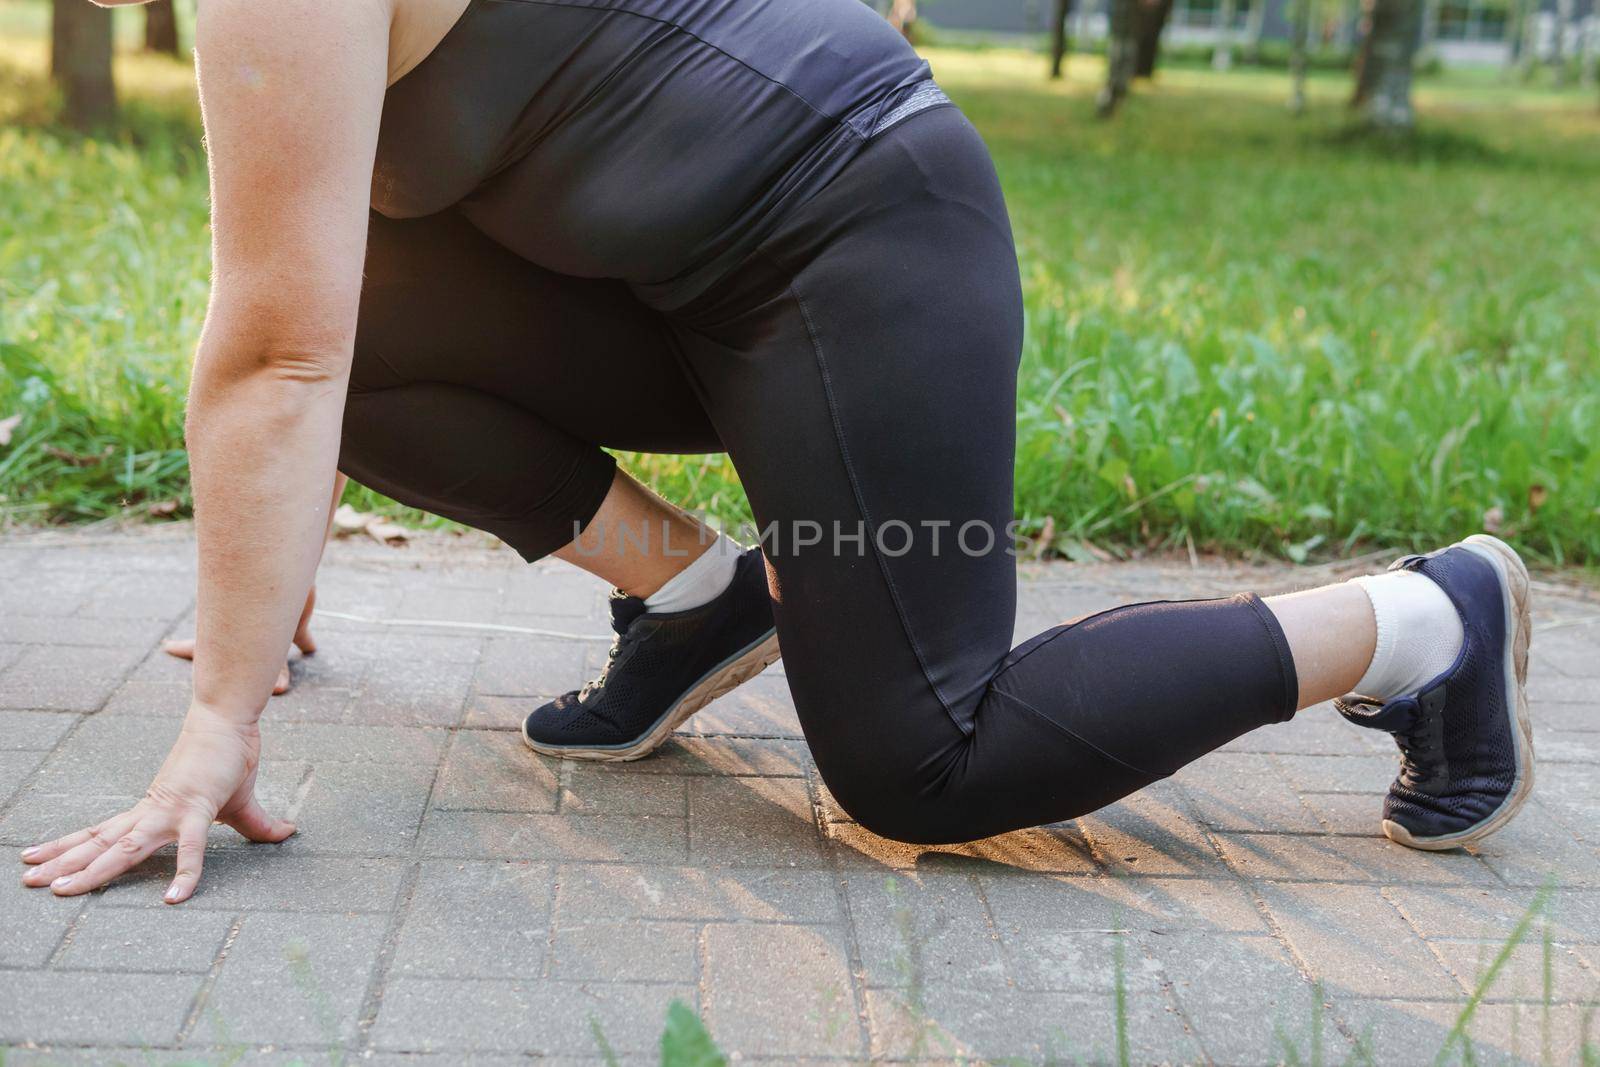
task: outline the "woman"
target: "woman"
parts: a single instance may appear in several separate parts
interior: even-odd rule
[[[179,850],[171,903],[193,893],[213,819],[263,842],[294,832],[254,800],[259,719],[312,584],[337,468],[394,496],[496,533],[529,559],[554,553],[611,581],[617,642],[602,677],[529,716],[523,734],[540,751],[587,758],[637,758],[704,701],[766,665],[780,640],[796,707],[821,774],[844,809],[875,832],[913,842],[959,841],[1083,814],[1142,787],[1242,733],[1343,693],[1342,715],[1397,737],[1403,765],[1384,803],[1383,832],[1413,848],[1447,848],[1476,841],[1511,819],[1532,785],[1524,690],[1528,576],[1509,547],[1481,536],[1354,582],[1282,597],[1133,605],[1052,629],[1010,649],[1016,580],[1006,532],[1012,504],[1015,375],[1022,323],[1017,266],[1005,209],[984,145],[905,44],[857,0],[203,0],[196,49],[213,180],[214,286],[194,375],[189,422],[200,560],[195,694],[182,733],[143,801],[126,813],[25,853],[28,882],[70,896],[104,884],[173,840]],[[729,452],[747,490],[767,550],[738,551],[620,474],[601,448]]]

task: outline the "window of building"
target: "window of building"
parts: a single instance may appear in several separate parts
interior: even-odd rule
[[[1505,41],[1510,15],[1508,5],[1502,0],[1442,0],[1438,9],[1437,37],[1442,40],[1457,41]]]
[[[1214,29],[1221,28],[1222,0],[1176,0],[1171,17],[1176,25],[1192,28]],[[1243,32],[1247,25],[1252,4],[1258,0],[1235,0],[1232,29]]]

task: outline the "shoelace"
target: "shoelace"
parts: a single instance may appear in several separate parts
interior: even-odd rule
[[[631,644],[630,629],[618,631],[615,639],[608,650],[606,660],[599,674],[585,684],[578,692],[578,702],[585,703],[594,692],[603,688],[610,672],[626,647]]]

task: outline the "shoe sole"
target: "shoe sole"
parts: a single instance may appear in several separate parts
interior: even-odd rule
[[[1414,849],[1440,851],[1472,845],[1493,834],[1516,816],[1527,800],[1534,785],[1534,753],[1529,705],[1525,688],[1529,645],[1531,641],[1530,586],[1528,571],[1517,553],[1501,539],[1480,533],[1467,538],[1458,545],[1490,562],[1501,575],[1505,616],[1505,632],[1509,635],[1504,654],[1504,676],[1508,682],[1505,703],[1511,722],[1516,753],[1516,771],[1512,790],[1493,813],[1473,826],[1449,835],[1417,836],[1393,820],[1383,820],[1382,827],[1387,838]]]
[[[535,752],[559,758],[605,762],[626,762],[641,759],[663,744],[676,728],[709,703],[731,691],[763,671],[781,656],[775,629],[712,669],[683,694],[642,737],[631,743],[615,746],[558,746],[535,741],[526,734],[526,720],[521,732],[525,744]]]

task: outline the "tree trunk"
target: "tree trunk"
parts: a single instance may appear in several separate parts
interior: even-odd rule
[[[1259,63],[1261,43],[1263,36],[1266,4],[1265,0],[1251,0],[1246,26],[1245,60],[1252,65]]]
[[[1231,68],[1233,60],[1233,25],[1236,15],[1236,7],[1235,0],[1220,0],[1215,18],[1216,40],[1211,64],[1215,70],[1223,71]]]
[[[1053,0],[1050,28],[1051,40],[1051,56],[1050,79],[1061,79],[1066,57],[1070,48],[1070,42],[1067,25],[1073,6],[1072,0]]]
[[[1553,37],[1551,60],[1554,70],[1554,83],[1559,88],[1567,85],[1569,64],[1565,44],[1565,36],[1573,18],[1573,0],[1557,0],[1555,16],[1555,31]]]
[[[144,6],[145,20],[145,31],[144,50],[179,56],[180,49],[177,17],[173,0],[152,0]]]
[[[1135,0],[1135,56],[1133,73],[1135,77],[1148,78],[1153,77],[1159,58],[1161,37],[1174,5],[1174,0]]]
[[[889,16],[890,23],[909,41],[914,33],[914,27],[918,17],[917,6],[917,0],[894,0]]]
[[[115,94],[112,73],[112,11],[81,0],[54,0],[52,12],[52,73],[63,94],[65,121],[77,129],[88,129],[109,123],[115,115]]]
[[[1109,20],[1106,61],[1107,73],[1106,82],[1097,100],[1097,111],[1101,118],[1110,117],[1128,93],[1137,56],[1136,25],[1137,18],[1136,7],[1139,0],[1109,0]]]
[[[1408,130],[1414,123],[1411,89],[1414,60],[1421,28],[1423,0],[1364,0],[1362,25],[1363,37],[1357,61],[1353,106],[1363,108],[1366,120],[1373,127],[1388,130]]]
[[[1306,112],[1306,88],[1308,61],[1308,40],[1310,32],[1311,10],[1311,0],[1293,0],[1293,16],[1290,64],[1292,85],[1290,107],[1291,113],[1298,116]]]

